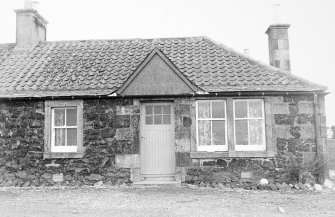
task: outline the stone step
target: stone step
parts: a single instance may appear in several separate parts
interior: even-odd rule
[[[168,174],[164,175],[160,174],[158,175],[143,175],[142,178],[143,178],[142,181],[175,181],[176,179],[176,175],[174,174]]]
[[[181,181],[179,180],[172,180],[174,181],[170,180],[140,180],[142,181],[133,182],[132,185],[164,185],[164,186],[166,185],[181,186]]]

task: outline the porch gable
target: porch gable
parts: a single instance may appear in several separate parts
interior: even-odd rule
[[[119,90],[117,90],[117,94],[125,96],[141,95],[143,96],[156,95],[174,95],[191,94],[196,92],[199,89],[189,81],[179,70],[159,49],[155,48],[144,60],[134,73],[133,73]]]

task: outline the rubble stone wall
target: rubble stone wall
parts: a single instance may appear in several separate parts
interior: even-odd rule
[[[84,101],[84,110],[83,114],[84,126],[83,130],[85,153],[84,157],[79,159],[43,159],[44,130],[44,101],[0,101],[0,186],[38,186],[53,185],[56,179],[63,179],[64,184],[77,186],[84,185],[91,185],[100,181],[104,183],[115,184],[129,183],[139,180],[140,174],[139,133],[140,109],[138,101],[130,99],[93,99]],[[270,103],[270,109],[266,117],[271,119],[271,140],[275,145],[275,153],[273,157],[218,157],[206,159],[191,157],[192,152],[196,152],[195,117],[195,109],[196,99],[192,97],[174,98],[175,126],[175,139],[176,161],[178,178],[187,183],[208,185],[210,183],[220,183],[228,187],[237,187],[250,188],[258,184],[261,178],[266,178],[271,183],[291,183],[308,181],[312,182],[321,175],[317,157],[313,95],[288,95],[286,96],[272,96],[266,101]],[[323,101],[320,106],[322,129],[322,135],[325,135],[325,114]]]
[[[190,122],[195,125],[195,101],[191,99],[187,99],[181,100],[176,108],[176,117],[178,125],[176,127],[177,166],[179,175],[183,181],[194,184],[209,183],[221,183],[227,186],[249,188],[258,184],[260,179],[265,178],[271,183],[278,183],[315,182],[319,175],[321,170],[316,153],[316,143],[314,117],[313,95],[288,95],[286,96],[270,96],[267,100],[270,104],[271,114],[267,114],[266,118],[271,118],[272,127],[272,141],[275,145],[275,154],[273,157],[261,158],[254,157],[224,158],[201,159],[191,158],[189,153],[195,150],[190,150],[194,144],[194,136],[190,135],[191,131]]]
[[[130,183],[131,174],[130,169],[139,165],[139,144],[138,140],[139,124],[139,107],[133,105],[133,100],[110,100],[101,99],[97,100],[84,100],[84,127],[83,131],[84,135],[84,147],[86,148],[84,157],[79,159],[43,159],[44,130],[44,101],[4,101],[0,102],[0,186],[46,186],[54,184],[53,180],[57,179],[63,179],[63,183],[70,185],[91,185],[99,181],[103,181],[104,183],[115,184]]]

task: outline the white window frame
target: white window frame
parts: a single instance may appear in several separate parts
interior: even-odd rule
[[[45,159],[48,158],[82,158],[85,153],[85,148],[83,145],[83,100],[80,99],[76,100],[45,100],[45,117],[44,140],[44,153],[43,155]],[[63,149],[62,147],[56,150],[52,147],[54,142],[53,140],[54,134],[53,129],[54,123],[54,119],[53,108],[67,108],[70,107],[77,107],[77,143],[76,150],[72,147]]]
[[[266,144],[265,125],[265,117],[264,100],[262,99],[234,99],[233,102],[233,112],[234,132],[234,139],[235,151],[265,151],[266,149]],[[237,145],[236,142],[236,125],[235,127],[236,120],[259,120],[263,120],[263,127],[262,131],[263,135],[263,139],[262,137],[263,144],[259,145],[249,145],[250,143],[249,121],[246,123],[248,123],[248,145]],[[235,103],[239,101],[247,101],[247,114],[249,114],[249,102],[252,101],[260,101],[262,104],[262,117],[260,118],[248,118],[250,117],[244,118],[236,118],[235,115]]]
[[[196,135],[197,147],[197,151],[215,152],[218,151],[228,151],[228,145],[227,126],[227,101],[225,100],[219,99],[217,100],[197,100],[196,103]],[[224,106],[225,118],[199,118],[198,115],[199,110],[198,109],[198,103],[201,102],[210,102],[210,110],[212,115],[212,102],[222,101],[224,102]],[[201,120],[209,120],[211,124],[211,145],[209,146],[200,146],[199,143],[199,131],[198,133],[199,128],[198,123]],[[214,120],[221,120],[225,121],[225,145],[213,145],[213,138],[212,125],[212,121],[216,121]]]
[[[75,146],[67,146],[67,130],[65,130],[65,146],[55,146],[55,130],[58,129],[77,129],[77,133],[78,131],[78,107],[74,106],[69,106],[67,107],[54,107],[52,108],[51,123],[51,152],[77,152],[78,146],[78,135],[77,138],[77,145]],[[67,109],[71,108],[75,108],[77,111],[77,119],[76,126],[66,126],[67,110]],[[65,123],[65,126],[55,126],[54,122],[55,120],[55,109],[64,109],[65,111],[65,115],[64,119]]]

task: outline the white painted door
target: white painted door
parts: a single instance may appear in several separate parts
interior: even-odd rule
[[[173,103],[143,103],[141,111],[141,175],[144,180],[173,180],[175,177],[175,157],[174,134],[174,122]]]

